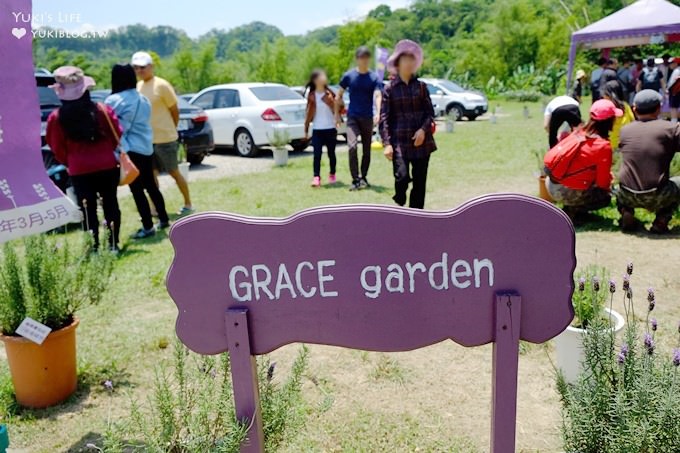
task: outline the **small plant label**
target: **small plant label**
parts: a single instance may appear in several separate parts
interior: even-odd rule
[[[52,330],[51,328],[29,317],[26,317],[19,326],[16,331],[17,334],[29,340],[41,345]]]

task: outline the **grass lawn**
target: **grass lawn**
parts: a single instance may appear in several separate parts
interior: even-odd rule
[[[290,438],[284,451],[488,451],[488,408],[490,392],[490,347],[466,350],[449,342],[411,353],[379,354],[316,346],[310,347],[310,366],[304,385],[308,419],[304,429]],[[111,422],[128,416],[131,400],[143,403],[150,397],[157,366],[171,361],[176,309],[164,288],[164,278],[172,258],[172,249],[164,233],[143,242],[128,243],[114,270],[115,279],[101,304],[82,311],[77,343],[83,383],[77,395],[63,406],[43,411],[21,411],[14,417],[5,416],[14,449],[33,452],[85,451],[87,442],[97,443]],[[541,105],[529,104],[531,117],[525,120],[521,104],[499,103],[497,124],[485,120],[458,123],[454,133],[437,132],[438,150],[431,159],[427,208],[440,210],[452,208],[471,197],[495,191],[537,194],[535,151],[544,149],[547,140],[543,131]],[[327,204],[366,203],[391,204],[392,186],[391,165],[376,151],[369,178],[374,187],[358,193],[350,193],[346,153],[339,154],[339,185],[314,190],[309,187],[312,163],[309,155],[291,160],[289,167],[222,180],[204,180],[191,183],[192,197],[200,210],[218,210],[258,216],[285,216],[305,208]],[[660,300],[658,315],[662,330],[673,330],[680,315],[680,307],[669,302],[680,299],[678,236],[660,240],[643,234],[628,237],[616,231],[614,208],[603,209],[600,221],[579,229],[577,244],[578,265],[597,263],[609,267],[618,276],[629,259],[635,260],[640,285],[657,287]],[[547,346],[527,346],[520,360],[520,385],[518,447],[524,451],[560,451],[560,415]],[[124,234],[131,234],[139,225],[131,197],[122,198]],[[288,369],[299,347],[292,345],[271,354],[283,374]],[[174,188],[165,191],[168,207],[180,207],[179,193]],[[106,380],[113,381],[113,393],[101,384]]]

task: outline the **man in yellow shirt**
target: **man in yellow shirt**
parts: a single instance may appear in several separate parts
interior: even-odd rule
[[[178,137],[177,127],[179,120],[178,101],[174,89],[168,81],[154,75],[153,59],[148,52],[136,52],[132,57],[131,63],[139,80],[137,87],[138,91],[149,99],[152,107],[151,118],[151,125],[153,132],[153,144],[156,167],[157,171],[166,171],[175,181],[184,199],[184,205],[178,215],[187,215],[193,211],[188,184],[180,172],[178,166]]]

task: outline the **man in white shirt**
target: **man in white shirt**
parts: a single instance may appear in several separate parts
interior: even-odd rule
[[[582,124],[581,113],[579,107],[579,103],[572,96],[559,96],[551,100],[546,107],[544,114],[544,127],[549,135],[549,144],[550,148],[554,147],[559,141],[558,132],[563,123],[567,123],[571,130]]]
[[[667,89],[671,111],[671,123],[677,123],[678,119],[678,110],[680,107],[680,68],[678,65],[680,58],[674,58],[669,61],[669,69],[671,72],[667,85]]]

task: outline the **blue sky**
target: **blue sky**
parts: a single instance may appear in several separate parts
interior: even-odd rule
[[[150,26],[159,25],[171,25],[185,30],[190,36],[195,37],[213,28],[229,29],[247,23],[258,20],[277,26],[286,34],[300,34],[318,27],[341,23],[364,16],[372,9],[381,4],[388,4],[394,8],[406,6],[410,0],[342,0],[338,1],[318,0],[117,0],[105,3],[100,0],[33,0],[33,15],[34,25],[45,25],[57,28],[100,30],[137,23],[142,23]]]

